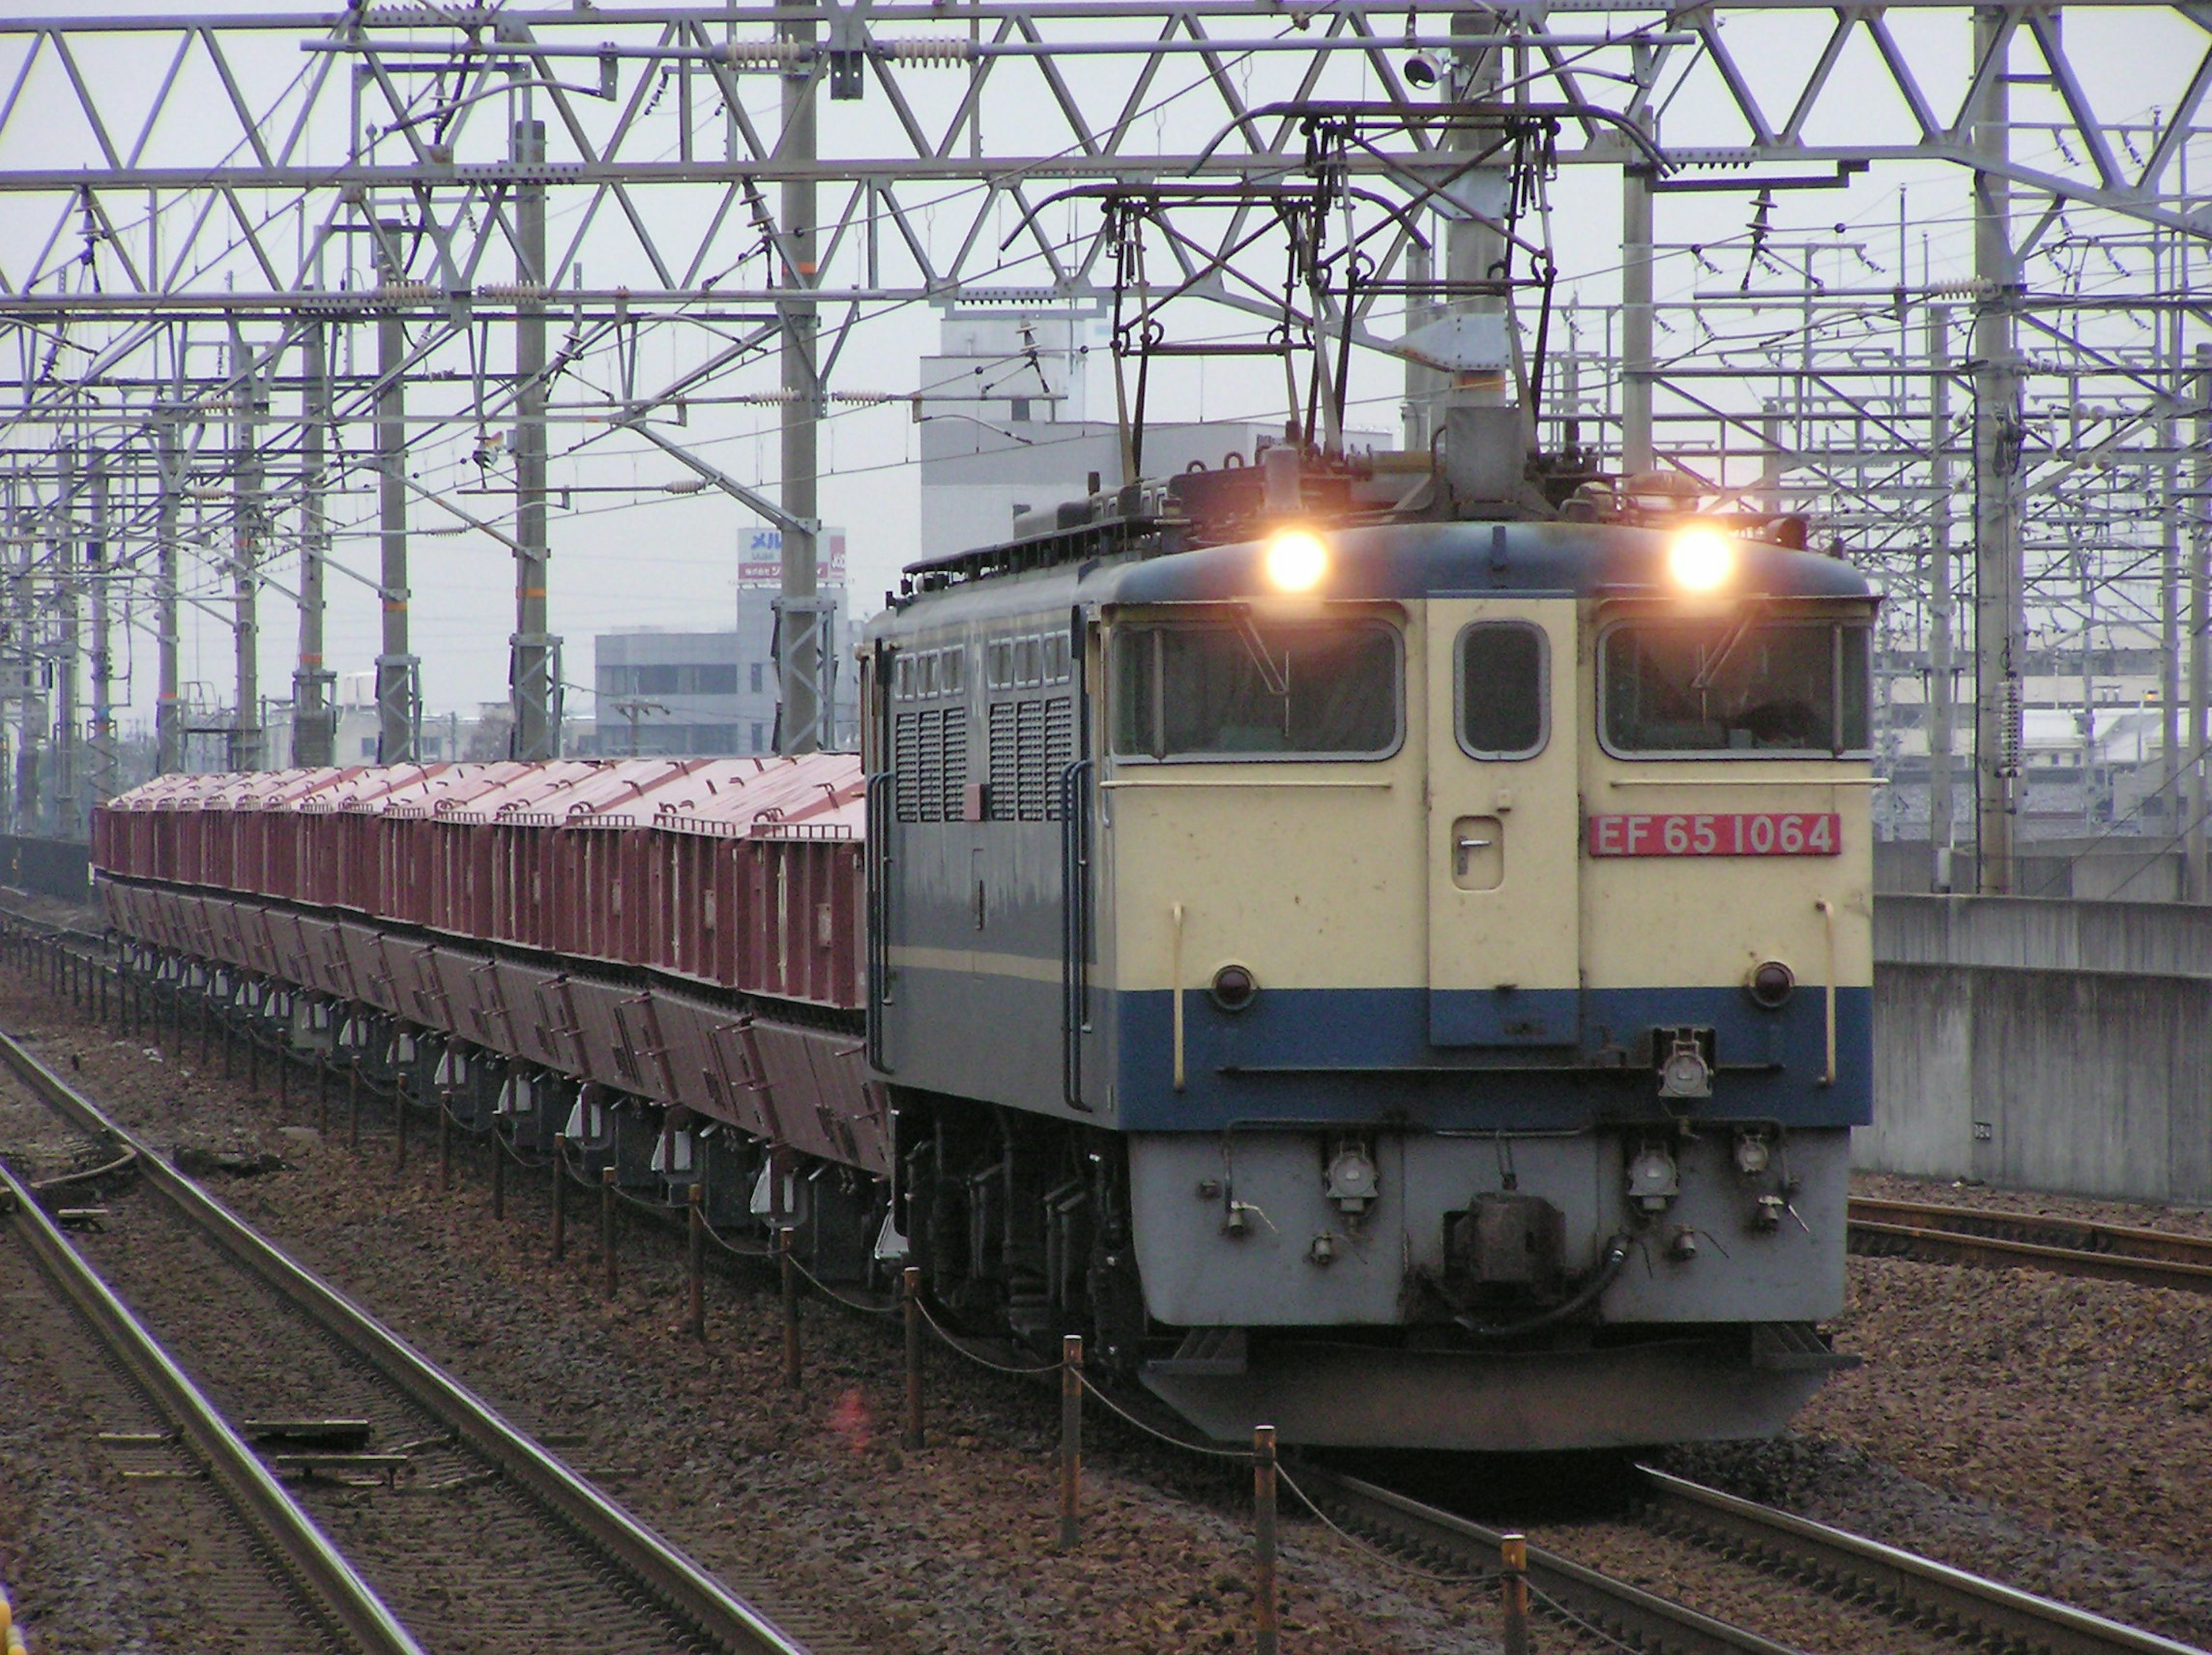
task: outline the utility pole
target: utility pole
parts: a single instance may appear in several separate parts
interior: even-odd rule
[[[1655,468],[1652,385],[1653,352],[1653,204],[1650,162],[1640,157],[1623,167],[1621,356],[1622,472],[1627,478]],[[1652,48],[1639,44],[1632,48],[1634,71],[1639,86],[1648,89],[1656,68]],[[1640,97],[1634,119],[1648,134],[1650,122],[1647,101]]]
[[[1435,370],[1408,356],[1404,368],[1405,400],[1402,411],[1402,447],[1410,453],[1427,451],[1432,431],[1433,403],[1439,388],[1440,375]],[[1434,278],[1432,253],[1429,246],[1416,242],[1407,248],[1407,289],[1403,327],[1409,335],[1435,319],[1441,313],[1424,295],[1431,289]]]
[[[38,665],[27,628],[22,594],[25,583],[15,565],[17,549],[27,544],[27,528],[22,507],[20,472],[11,464],[4,476],[5,543],[0,551],[6,557],[9,594],[7,671],[18,731],[15,758],[19,763],[22,743],[29,733],[28,707],[37,683]],[[21,835],[33,831],[13,763],[8,765],[6,831]]]
[[[2198,344],[2194,351],[2195,458],[2192,483],[2195,497],[2190,560],[2191,576],[2189,729],[2187,745],[2190,781],[2186,844],[2187,901],[2202,903],[2212,898],[2208,887],[2206,849],[2208,709],[2208,699],[2212,699],[2212,507],[2207,507],[2207,492],[2212,486],[2212,347]]]
[[[1977,705],[1976,752],[1979,890],[1984,895],[2012,894],[2015,887],[2014,842],[2020,800],[2025,663],[2022,551],[2018,482],[2023,432],[2014,317],[2021,293],[2009,232],[2009,182],[1999,171],[1976,171],[1972,178],[1978,295],[1973,346]],[[1973,149],[1976,156],[2002,163],[2008,155],[2009,90],[2002,60],[1982,80],[1973,120]],[[1974,23],[1975,62],[2009,58],[2008,12],[1992,7],[1977,12]]]
[[[90,588],[93,630],[90,658],[91,714],[89,733],[88,796],[77,800],[74,823],[68,837],[88,831],[91,806],[113,798],[119,791],[119,757],[116,740],[112,645],[110,575],[112,561],[109,532],[109,489],[106,457],[95,452],[91,459],[90,488],[91,535],[87,543],[86,572]]]
[[[63,444],[60,457],[58,532],[53,543],[54,593],[58,624],[54,709],[54,769],[48,796],[46,831],[57,837],[68,837],[79,790],[82,764],[78,680],[82,645],[82,590],[77,494],[82,484],[76,452],[72,445]]]
[[[558,757],[560,694],[554,665],[557,643],[548,633],[547,410],[545,295],[550,283],[546,267],[545,185],[528,171],[545,159],[545,128],[538,120],[515,121],[511,131],[511,158],[519,169],[516,198],[518,256],[515,376],[518,418],[514,457],[517,496],[516,632],[511,642],[512,757],[522,760],[545,760]]]
[[[183,738],[179,677],[178,502],[181,486],[175,416],[161,416],[155,430],[159,473],[156,514],[156,568],[155,624],[157,637],[157,685],[155,716],[157,774],[174,773],[183,766]]]
[[[335,677],[325,666],[325,568],[330,538],[325,510],[325,441],[332,411],[326,323],[310,322],[304,332],[301,451],[301,542],[298,609],[298,658],[294,677],[294,706],[290,762],[297,767],[324,767],[334,764],[336,714],[331,694]]]
[[[1448,204],[1444,205],[1444,276],[1452,295],[1444,308],[1453,313],[1504,315],[1508,309],[1504,294],[1470,291],[1477,284],[1498,279],[1509,253],[1501,230],[1465,209]],[[1492,45],[1455,44],[1447,83],[1458,103],[1494,102],[1503,78],[1503,47]],[[1448,402],[1452,405],[1498,407],[1516,402],[1510,370],[1484,368],[1453,373]],[[1486,121],[1479,126],[1461,120],[1451,126],[1445,142],[1449,148],[1478,155],[1497,144],[1498,128]],[[1514,186],[1508,168],[1493,164],[1470,167],[1461,174],[1463,188],[1472,191],[1493,190],[1503,201]],[[1450,27],[1455,42],[1495,33],[1497,21],[1489,14],[1469,11],[1450,14]]]
[[[821,397],[817,358],[818,310],[811,294],[817,278],[817,186],[811,179],[795,178],[781,186],[784,267],[782,285],[793,295],[778,302],[782,384],[781,502],[790,520],[782,528],[778,662],[780,751],[793,753],[817,751],[822,745],[822,642],[817,591],[817,429]],[[779,38],[793,49],[782,77],[783,156],[794,163],[811,162],[817,156],[817,81],[823,70],[811,51],[817,28],[812,17],[794,17],[779,24]]]
[[[253,771],[262,767],[262,732],[259,722],[258,587],[263,545],[264,476],[259,448],[259,420],[268,409],[263,364],[234,323],[231,333],[233,374],[237,400],[231,463],[234,483],[232,575],[233,578],[235,705],[227,764],[233,771]]]
[[[375,443],[379,472],[382,648],[376,662],[376,697],[379,715],[379,762],[386,765],[416,761],[417,715],[416,659],[410,653],[404,380],[409,350],[403,319],[393,307],[379,315]],[[386,283],[395,279],[393,271],[386,271]]]
[[[2161,330],[2169,343],[2168,370],[2172,374],[2172,404],[2159,418],[2159,445],[2167,456],[2163,465],[2163,498],[2160,514],[2160,720],[2161,767],[2156,795],[2170,830],[2179,822],[2184,767],[2180,742],[2182,504],[2179,497],[2180,468],[2175,453],[2180,426],[2174,409],[2185,399],[2188,378],[2181,365],[2179,344],[2180,316],[2179,311]]]
[[[57,532],[53,541],[54,591],[59,623],[54,709],[55,763],[47,803],[46,831],[56,837],[67,837],[78,793],[77,672],[82,646],[76,496],[79,483],[75,447],[64,442],[59,452]]]
[[[33,579],[37,556],[30,520],[33,513],[24,508],[19,497],[15,518],[17,560],[14,596],[15,631],[26,671],[16,761],[16,831],[28,836],[43,831],[43,797],[40,781],[40,751],[47,740],[46,677],[49,666]],[[21,478],[11,478],[11,484],[20,488]]]
[[[1954,888],[1954,809],[1953,790],[1955,710],[1954,702],[1954,605],[1950,486],[1949,309],[1941,305],[1929,307],[1925,321],[1926,352],[1929,371],[1929,668],[1927,698],[1931,890],[1947,891]]]

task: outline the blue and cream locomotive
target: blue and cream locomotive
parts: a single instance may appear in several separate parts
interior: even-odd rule
[[[1041,1340],[1080,1330],[1104,1362],[1224,1439],[1271,1421],[1288,1442],[1479,1449],[1601,1446],[1773,1433],[1840,1363],[1815,1328],[1842,1308],[1849,1132],[1870,1110],[1869,587],[1844,561],[1802,550],[1802,525],[1651,508],[1589,482],[1559,510],[1483,517],[1407,508],[1389,459],[1324,460],[1284,446],[1254,464],[1118,490],[1032,516],[1010,544],[916,566],[863,649],[869,803],[869,1055],[896,1108],[896,1225],[936,1294],[969,1319]]]

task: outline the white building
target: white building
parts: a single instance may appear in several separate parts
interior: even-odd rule
[[[1015,515],[1124,485],[1118,426],[1087,419],[1085,386],[1090,319],[1064,313],[1034,315],[946,315],[941,325],[940,353],[921,359],[921,552],[925,560],[1002,542],[1010,537]],[[1147,477],[1163,478],[1192,466],[1251,462],[1261,439],[1280,441],[1283,425],[1262,422],[1150,423],[1145,431],[1141,469]],[[1346,433],[1347,447],[1389,447],[1383,433]]]

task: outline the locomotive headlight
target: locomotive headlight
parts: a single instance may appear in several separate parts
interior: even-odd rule
[[[1283,592],[1303,593],[1316,587],[1328,569],[1328,557],[1327,548],[1316,536],[1304,530],[1291,529],[1277,534],[1267,544],[1264,556],[1266,575],[1275,587]]]
[[[1242,1013],[1256,1001],[1259,986],[1252,970],[1241,964],[1231,962],[1222,966],[1215,972],[1209,985],[1210,995],[1215,1004],[1227,1013]]]
[[[1690,527],[1681,532],[1673,540],[1668,550],[1668,571],[1677,586],[1691,593],[1711,593],[1726,584],[1735,574],[1737,560],[1736,550],[1727,538],[1708,527]]]
[[[1778,1009],[1788,1001],[1795,988],[1794,972],[1782,961],[1769,959],[1757,964],[1746,977],[1747,990],[1753,1001],[1761,1007],[1771,1010]]]

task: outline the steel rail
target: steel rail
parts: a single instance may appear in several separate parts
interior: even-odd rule
[[[1801,1655],[1801,1652],[1592,1569],[1533,1544],[1527,1546],[1526,1573],[1532,1589],[1559,1609],[1638,1649],[1660,1655]],[[1504,1534],[1357,1477],[1303,1464],[1295,1472],[1297,1485],[1355,1524],[1391,1537],[1424,1554],[1445,1557],[1475,1572],[1495,1573]]]
[[[76,1092],[7,1034],[0,1031],[0,1062],[44,1100],[82,1129],[137,1150],[142,1173],[223,1250],[456,1433],[459,1439],[603,1552],[661,1602],[690,1620],[732,1655],[807,1655],[804,1646],[713,1578],[688,1555],[601,1494],[364,1310],[283,1253]]]
[[[1896,1610],[1925,1613],[1972,1639],[2008,1645],[2015,1642],[2056,1655],[2206,1655],[2204,1651],[1896,1549],[1648,1468],[1639,1467],[1654,1511],[1694,1534],[1722,1541],[1761,1563],[1807,1564],[1828,1589],[1871,1594]]]
[[[369,1655],[425,1655],[421,1646],[193,1383],[42,1210],[29,1186],[0,1165],[0,1187],[7,1193],[13,1225],[42,1270],[177,1431],[225,1498],[320,1614]]]
[[[1854,1198],[1849,1207],[1848,1235],[1856,1250],[1879,1255],[1911,1256],[1933,1261],[2022,1266],[2077,1276],[2212,1293],[2212,1239],[2036,1214]]]
[[[1957,1229],[1973,1233],[2025,1232],[2048,1238],[2066,1237],[2065,1245],[2086,1250],[2111,1251],[2135,1257],[2179,1263],[2212,1263],[2212,1238],[2051,1214],[1856,1196],[1849,1203],[1851,1218],[1932,1228]]]

